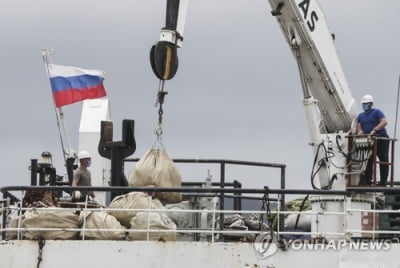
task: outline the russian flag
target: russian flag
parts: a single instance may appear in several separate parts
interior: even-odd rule
[[[98,70],[88,70],[75,67],[50,64],[48,66],[52,90],[56,107],[59,107],[77,102],[82,100],[99,98],[107,95],[102,81],[105,79],[105,72]]]

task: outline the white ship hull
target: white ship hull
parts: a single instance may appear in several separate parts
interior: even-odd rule
[[[320,267],[328,268],[347,267],[355,268],[360,267],[400,267],[398,257],[400,253],[400,244],[392,244],[388,250],[352,250],[348,248],[343,248],[339,250],[318,250],[308,249],[298,250],[290,249],[286,251],[278,250],[274,255],[261,259],[255,250],[252,243],[219,243],[197,242],[165,242],[143,241],[54,241],[48,240],[42,250],[42,260],[39,267],[43,268],[100,267],[139,267],[143,268],[158,267],[189,267],[193,268],[202,267]],[[2,241],[0,245],[1,267],[35,267],[38,262],[39,247],[37,241],[19,240],[21,241]]]

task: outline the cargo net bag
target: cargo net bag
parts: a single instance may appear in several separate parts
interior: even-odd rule
[[[171,159],[165,150],[156,148],[152,148],[146,152],[142,158],[137,163],[135,169],[133,169],[129,176],[129,185],[135,187],[141,187],[151,185],[164,188],[171,187],[181,187],[181,181],[182,181],[180,173]],[[181,201],[181,193],[177,192],[159,192],[155,194],[163,204],[176,203]]]

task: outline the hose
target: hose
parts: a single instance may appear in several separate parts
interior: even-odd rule
[[[316,187],[314,181],[315,177],[321,169],[321,168],[326,166],[326,162],[328,162],[330,158],[334,157],[335,156],[333,152],[329,152],[323,142],[322,142],[318,145],[316,154],[314,160],[313,167],[311,173],[311,184],[313,188],[313,189],[320,190],[330,190],[332,187],[334,180],[337,180],[337,176],[336,174],[332,176],[330,180],[328,181],[328,185],[325,187],[320,188]],[[318,162],[318,169],[314,171],[316,164],[317,166],[317,161],[319,157],[320,148],[324,148],[323,149],[325,153],[325,157],[320,159]]]
[[[309,196],[310,195],[306,195],[306,196],[303,200],[299,209],[299,212],[301,212],[303,209],[306,201],[308,200]],[[294,228],[295,231],[297,228],[300,217],[300,213],[297,215],[296,222]]]
[[[313,189],[320,190],[322,190],[321,189],[315,186],[314,181],[315,177],[323,166],[325,166],[325,162],[323,160],[329,160],[325,144],[322,142],[318,145],[317,150],[314,159],[313,166],[311,172],[311,184],[313,188]],[[317,166],[317,161],[319,157],[319,152],[322,147],[325,152],[325,158],[320,159],[318,162],[318,169],[314,171],[316,164]]]

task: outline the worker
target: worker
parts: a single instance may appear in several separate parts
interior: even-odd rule
[[[379,139],[380,137],[389,138],[385,127],[387,124],[387,120],[385,116],[381,110],[373,107],[374,101],[372,95],[364,95],[361,101],[363,112],[360,113],[357,118],[357,134],[366,134],[373,135],[379,137],[376,139],[377,145],[377,151],[376,153],[378,157],[380,162],[388,162],[389,143],[389,139]],[[372,184],[372,175],[374,158],[373,154],[368,160],[367,166],[365,172],[361,178],[360,184]],[[380,181],[379,186],[386,186],[389,168],[387,164],[383,163],[379,165],[380,173]]]
[[[72,183],[72,186],[92,186],[91,183],[91,174],[88,168],[91,164],[91,157],[88,151],[82,151],[78,153],[78,158],[80,163],[79,168],[75,171]],[[73,194],[73,199],[77,201],[85,201],[86,199],[86,195],[88,194],[93,198],[95,198],[95,194],[92,190],[88,193],[85,191],[75,191]]]

